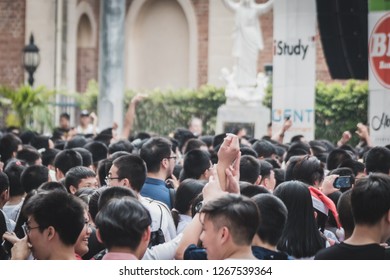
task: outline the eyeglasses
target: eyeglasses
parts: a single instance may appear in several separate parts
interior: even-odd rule
[[[119,177],[114,177],[106,176],[105,178],[105,182],[108,186],[110,181],[115,179],[119,180],[123,179]]]
[[[167,157],[167,159],[175,159],[175,161],[177,157],[175,156],[169,156],[171,157]]]
[[[31,230],[35,229],[40,228],[40,226],[32,227],[30,227],[26,222],[21,226],[26,236],[27,235],[29,234]]]
[[[88,231],[88,228],[92,230],[93,229],[93,225],[88,221],[86,221],[85,223],[85,227],[86,227]]]

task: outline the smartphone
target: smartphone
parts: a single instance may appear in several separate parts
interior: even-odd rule
[[[336,178],[333,184],[334,187],[340,189],[351,188],[352,186],[351,180],[351,176],[340,176]]]

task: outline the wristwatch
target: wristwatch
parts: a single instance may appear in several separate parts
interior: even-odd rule
[[[203,206],[203,201],[201,201],[196,204],[194,210],[195,208],[195,213],[199,213],[201,210]]]

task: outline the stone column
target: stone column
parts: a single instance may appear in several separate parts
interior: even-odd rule
[[[125,4],[126,0],[101,0],[101,11],[99,49],[99,88],[98,107],[99,129],[101,130],[112,126],[115,121],[118,125],[118,132],[122,131],[123,119],[123,106],[124,84],[124,42]]]

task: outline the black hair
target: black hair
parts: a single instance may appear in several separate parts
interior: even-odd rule
[[[338,148],[339,149],[335,149],[328,154],[326,165],[327,169],[330,171],[338,167],[339,165],[339,164],[348,159],[352,159],[352,157],[346,150]]]
[[[0,157],[2,162],[7,163],[7,161],[13,157],[13,153],[16,153],[18,150],[18,146],[22,144],[22,141],[17,136],[12,133],[6,133],[1,137],[0,142]]]
[[[40,153],[37,150],[37,149],[32,146],[28,145],[24,145],[22,149],[18,151],[16,157],[17,159],[25,161],[27,165],[35,165],[37,160],[39,160],[41,157]]]
[[[248,182],[252,184],[255,184],[259,177],[261,169],[260,163],[259,163],[258,159],[250,155],[243,155],[245,156],[241,156],[240,165],[240,176],[239,180],[242,181]]]
[[[76,151],[67,149],[62,151],[57,154],[54,160],[54,167],[59,169],[64,175],[64,177],[70,168],[77,166],[81,166],[83,165],[82,156],[77,152]]]
[[[365,161],[366,170],[367,174],[371,172],[378,172],[390,175],[390,150],[385,147],[378,146],[370,149],[366,156]]]
[[[270,142],[266,140],[259,140],[252,144],[252,147],[256,152],[260,158],[266,158],[270,157],[276,153],[275,146]]]
[[[167,139],[162,137],[153,137],[145,142],[142,146],[140,151],[140,155],[142,159],[146,164],[148,172],[154,173],[160,171],[160,164],[163,159],[170,157],[172,150],[172,146],[171,142]]]
[[[132,153],[134,147],[129,140],[119,140],[119,141],[112,143],[108,146],[108,153],[111,155],[116,152],[121,151]]]
[[[11,163],[7,165],[6,169],[4,171],[7,175],[9,180],[10,190],[10,197],[22,195],[26,192],[25,191],[21,183],[21,175],[26,167],[21,164],[21,163],[17,161]]]
[[[61,151],[57,149],[44,149],[46,150],[41,153],[42,163],[42,164],[46,166],[51,165],[53,165],[54,160],[56,155]]]
[[[390,176],[382,173],[371,173],[366,177],[360,178],[352,189],[351,200],[352,210],[355,224],[373,225],[377,223],[382,219],[384,215],[388,213],[390,208]]]
[[[0,172],[0,194],[4,192],[6,189],[7,191],[10,186],[9,180],[7,174],[1,171]]]
[[[92,157],[92,153],[86,149],[81,147],[76,147],[71,149],[77,152],[81,155],[83,163],[82,166],[86,167],[90,167],[93,163]]]
[[[21,177],[21,184],[26,193],[29,193],[31,190],[36,189],[43,183],[48,182],[49,176],[49,170],[46,166],[40,165],[33,165],[28,167],[22,172]]]
[[[193,150],[184,155],[183,166],[182,175],[180,178],[181,182],[182,181],[187,178],[200,179],[203,174],[207,170],[211,167],[211,162],[209,153],[205,151],[197,149]]]
[[[288,218],[281,237],[276,248],[296,258],[305,258],[312,257],[321,249],[325,247],[325,240],[321,236],[313,214],[314,209],[313,207],[311,195],[307,184],[299,181],[288,181],[281,184],[275,189],[273,194],[283,201],[288,210]]]
[[[113,165],[117,168],[117,174],[120,179],[128,178],[132,189],[137,192],[140,192],[144,183],[146,179],[146,167],[144,162],[139,155],[131,154],[120,157],[113,161]]]
[[[65,186],[68,192],[71,192],[70,187],[72,186],[77,189],[79,184],[82,179],[91,178],[91,177],[95,178],[96,176],[95,172],[91,170],[91,169],[84,166],[77,166],[72,168],[66,173],[65,180]]]
[[[43,183],[39,186],[37,190],[40,191],[54,191],[54,190],[58,191],[62,191],[67,193],[68,192],[66,188],[62,183],[58,182],[50,181],[52,182],[47,182]]]
[[[227,194],[217,199],[210,201],[203,206],[200,213],[204,215],[204,219],[212,221],[214,228],[218,229],[225,225],[229,230],[235,244],[242,245],[250,245],[257,230],[259,223],[259,211],[254,201],[244,196],[235,194]]]
[[[86,137],[82,135],[77,135],[72,138],[73,139],[68,140],[65,144],[64,149],[72,149],[78,147],[82,147],[88,143]]]
[[[137,249],[141,241],[142,236],[146,230],[151,226],[151,217],[147,209],[137,200],[133,198],[126,197],[119,199],[113,199],[100,210],[96,217],[96,225],[99,230],[102,241],[109,250],[113,247],[127,247],[133,250]]]
[[[284,227],[287,221],[288,211],[282,200],[275,196],[271,194],[259,194],[252,197],[260,211],[260,223],[257,232],[257,234],[262,241],[275,246],[277,245],[282,235]]]
[[[133,191],[129,188],[118,186],[114,186],[116,187],[109,187],[104,189],[100,194],[98,201],[98,211],[100,211],[110,200],[116,198],[129,197],[136,198],[137,200],[137,196],[134,191]]]
[[[107,158],[108,154],[108,149],[106,145],[104,143],[96,141],[92,141],[83,146],[85,147],[84,148],[88,150],[92,153],[92,158],[94,166],[97,167],[97,165],[99,161]]]
[[[66,245],[74,245],[76,242],[81,231],[85,224],[84,215],[84,209],[80,201],[74,196],[61,191],[52,191],[48,192],[39,192],[28,200],[23,210],[26,217],[33,216],[39,227],[40,232],[52,225],[58,234],[61,241]]]

